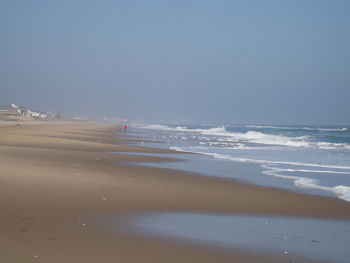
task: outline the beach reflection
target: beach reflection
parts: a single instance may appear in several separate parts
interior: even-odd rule
[[[222,246],[236,248],[254,248],[267,251],[272,251],[287,255],[292,253],[312,259],[326,260],[328,262],[349,262],[350,254],[348,247],[350,240],[350,221],[309,219],[278,217],[245,216],[231,215],[221,215],[186,213],[156,213],[152,214],[133,216],[126,221],[128,226],[128,231],[139,234],[153,235],[179,239],[186,241],[202,243],[217,246]]]

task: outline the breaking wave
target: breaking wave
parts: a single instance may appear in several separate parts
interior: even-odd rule
[[[344,132],[348,131],[348,128],[345,127],[341,128],[325,128],[307,127],[295,127],[277,126],[259,125],[246,125],[245,127],[249,128],[266,129],[271,129],[290,130],[299,130],[316,131],[320,131],[333,132],[331,131],[338,132]]]
[[[309,135],[295,137],[291,137],[283,135],[269,134],[258,131],[248,130],[250,131],[239,133],[241,132],[232,132],[227,130],[225,126],[220,126],[206,129],[200,128],[189,128],[182,126],[154,125],[145,125],[140,127],[146,129],[151,129],[163,131],[173,131],[189,133],[196,133],[204,135],[226,137],[227,140],[234,142],[252,143],[256,144],[271,145],[275,145],[293,147],[314,147],[322,149],[326,149],[335,150],[341,149],[350,150],[350,145],[345,143],[336,143],[326,142],[312,141],[312,139]],[[274,126],[253,126],[256,127],[276,127]]]

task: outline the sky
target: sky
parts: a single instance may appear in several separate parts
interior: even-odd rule
[[[179,0],[173,1],[137,0],[80,0],[0,0],[0,105],[13,103],[39,110],[61,112],[64,116],[102,118],[124,118],[141,121],[170,121],[186,119],[194,122],[244,124],[350,124],[350,0],[296,0],[292,1],[248,0]]]

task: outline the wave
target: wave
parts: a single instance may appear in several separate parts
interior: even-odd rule
[[[350,166],[334,165],[327,164],[309,163],[298,162],[286,161],[277,161],[257,159],[254,159],[242,157],[235,157],[228,155],[216,153],[199,151],[198,150],[204,149],[208,150],[210,148],[206,147],[185,147],[172,146],[170,149],[183,152],[188,152],[201,154],[213,156],[214,158],[221,159],[229,160],[233,161],[249,163],[264,164],[269,164],[288,165],[295,166],[308,167],[325,168],[332,169],[349,170],[349,175],[350,173]],[[331,172],[333,171],[328,171]]]
[[[293,147],[313,147],[321,149],[330,150],[350,150],[350,145],[345,143],[334,143],[328,142],[312,141],[312,137],[305,135],[307,136],[290,137],[282,135],[278,135],[268,134],[257,131],[248,131],[245,133],[230,133],[231,139],[245,142],[252,143],[268,145],[275,145]]]
[[[292,130],[299,130],[318,131],[326,131],[343,132],[348,131],[348,128],[345,127],[341,128],[324,128],[306,127],[295,127],[277,126],[259,125],[246,125],[245,127],[249,128],[266,129],[273,129]]]
[[[325,164],[307,163],[298,162],[276,161],[262,160],[256,159],[252,159],[240,157],[235,157],[223,154],[205,152],[200,150],[207,150],[202,148],[188,147],[184,148],[176,147],[171,147],[173,150],[189,152],[202,154],[211,156],[215,158],[238,162],[251,163],[260,164],[263,169],[266,169],[262,173],[266,175],[292,180],[294,181],[294,185],[298,187],[314,189],[331,192],[343,200],[350,201],[350,186],[338,185],[333,187],[329,186],[322,186],[318,184],[319,182],[318,180],[306,177],[288,175],[280,174],[283,172],[293,172],[316,173],[341,174],[345,174],[350,175],[350,166],[329,165]],[[302,169],[278,168],[272,165],[285,165],[307,167],[312,168],[310,169]],[[336,169],[339,171],[329,170],[331,169]],[[320,170],[320,168],[326,169],[328,170]],[[318,168],[316,169],[311,169],[313,168]]]
[[[260,144],[277,145],[287,146],[298,147],[307,147],[311,144],[307,141],[309,137],[308,136],[290,137],[285,136],[281,135],[276,135],[268,134],[256,131],[248,131],[245,133],[231,133],[230,136],[234,139],[240,140],[241,141]]]
[[[333,187],[327,186],[322,186],[318,184],[319,181],[315,179],[305,177],[291,176],[283,175],[279,173],[281,169],[276,168],[274,169],[266,170],[262,172],[263,174],[277,177],[292,180],[294,181],[294,185],[298,187],[307,188],[331,192],[339,197],[338,198],[342,199],[346,201],[350,201],[350,188],[349,186],[339,185]]]
[[[225,137],[228,141],[240,143],[250,143],[266,145],[273,145],[293,147],[315,147],[320,149],[331,150],[350,150],[350,144],[342,143],[338,143],[322,142],[312,141],[312,137],[306,135],[304,136],[292,137],[281,135],[269,134],[258,131],[253,131],[253,130],[242,133],[238,132],[232,132],[227,130],[225,126],[221,126],[204,129],[200,128],[190,128],[183,126],[175,126],[161,125],[155,124],[157,125],[145,125],[137,126],[140,128],[157,130],[164,131],[171,131],[191,133],[197,133],[203,135],[212,136],[216,136]],[[276,127],[274,126],[253,126],[256,127]]]
[[[328,131],[333,132],[331,131],[339,132],[343,132],[348,131],[348,128],[344,127],[342,128],[314,128],[302,127],[304,128],[300,128],[304,130],[317,131]]]
[[[294,146],[298,147],[302,146],[306,147],[310,144],[303,140],[309,138],[306,136],[294,137],[290,137],[279,135],[273,135],[255,131],[248,131],[245,133],[238,133],[227,131],[224,126],[215,127],[207,129],[193,129],[185,127],[179,126],[174,127],[165,125],[148,125],[144,126],[139,127],[141,128],[167,131],[190,132],[199,133],[203,135],[220,136],[229,137],[230,139],[262,144],[280,145],[289,146]]]
[[[140,125],[135,127],[146,129],[149,129],[163,131],[174,131],[181,132],[194,133],[198,133],[203,135],[222,136],[229,137],[234,135],[236,133],[228,132],[224,126],[215,127],[207,129],[195,128],[189,128],[182,126],[173,126],[154,124],[156,125]]]
[[[249,128],[264,129],[274,129],[291,130],[296,130],[301,128],[294,127],[278,126],[261,125],[246,125],[245,127]]]
[[[159,130],[170,131],[185,131],[189,130],[185,127],[178,126],[174,127],[165,125],[155,124],[149,125],[145,125],[139,124],[141,125],[134,124],[135,127],[145,129]]]

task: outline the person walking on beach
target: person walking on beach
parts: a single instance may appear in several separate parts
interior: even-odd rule
[[[126,136],[126,132],[128,127],[125,123],[124,125],[124,133]]]

